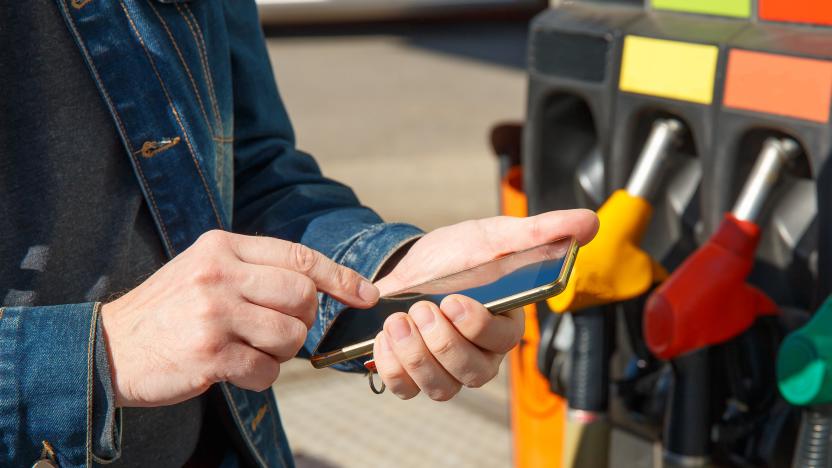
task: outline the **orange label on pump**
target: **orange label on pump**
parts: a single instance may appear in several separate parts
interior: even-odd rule
[[[832,25],[832,3],[828,0],[759,0],[759,15],[761,19],[772,21],[796,22],[822,25]]]
[[[730,51],[729,55],[723,104],[727,107],[780,115],[824,123],[829,120],[830,104],[832,97],[832,62],[827,61],[734,49]]]

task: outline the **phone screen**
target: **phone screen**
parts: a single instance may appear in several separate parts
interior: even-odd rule
[[[526,250],[513,253],[479,265],[416,285],[381,298],[375,307],[367,309],[344,309],[331,324],[315,351],[316,355],[326,354],[363,341],[374,339],[387,317],[397,312],[407,312],[411,306],[417,302],[427,300],[438,305],[443,298],[451,294],[465,295],[489,307],[505,299],[549,286],[560,279],[574,242],[573,238],[566,238]]]

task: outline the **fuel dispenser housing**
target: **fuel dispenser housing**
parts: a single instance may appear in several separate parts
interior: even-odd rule
[[[603,308],[612,326],[608,417],[615,430],[633,434],[647,443],[678,443],[662,432],[662,415],[668,414],[673,377],[700,375],[687,382],[707,382],[712,391],[698,414],[707,416],[710,462],[723,465],[784,466],[791,458],[798,411],[777,395],[774,364],[777,347],[786,334],[805,323],[832,288],[832,141],[832,22],[829,8],[811,0],[649,0],[637,2],[566,1],[534,19],[530,37],[528,118],[524,139],[525,184],[531,213],[579,206],[598,209],[608,197],[617,217],[626,217],[627,204],[614,191],[624,187],[655,120],[677,118],[687,129],[653,201],[648,220],[629,220],[640,226],[641,244],[632,244],[672,273],[697,249],[754,250],[754,255],[684,279],[688,282],[710,281],[709,273],[748,278],[708,306],[716,310],[700,326],[713,327],[731,320],[730,333],[708,333],[706,340],[681,328],[672,333],[656,332],[668,341],[650,352],[641,325],[646,293]],[[726,216],[766,139],[789,138],[800,146],[799,156],[786,166],[754,225]],[[617,286],[612,282],[578,301],[565,294],[558,309],[607,304]],[[613,456],[610,460],[621,466],[629,463]],[[659,358],[675,358],[673,366]],[[730,232],[742,233],[743,243]]]

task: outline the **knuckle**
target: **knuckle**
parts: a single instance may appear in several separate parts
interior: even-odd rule
[[[406,372],[400,367],[393,369],[386,369],[378,366],[380,376],[384,382],[388,384],[388,386],[397,388],[401,386],[400,382],[404,381],[407,377]]]
[[[401,363],[404,368],[413,370],[422,368],[428,363],[429,359],[426,353],[420,352],[410,352],[401,357],[400,360]]]
[[[293,259],[294,265],[297,271],[306,273],[312,270],[317,265],[317,255],[313,250],[301,244],[293,243],[290,247],[291,258]]]
[[[259,392],[264,391],[270,388],[278,378],[280,371],[280,364],[276,361],[270,359],[270,362],[263,364],[258,370],[258,380],[255,384],[254,390]]]
[[[519,344],[522,339],[525,332],[524,328],[524,323],[520,321],[520,324],[514,327],[513,331],[508,348],[505,352],[507,352],[512,349],[518,344]]]
[[[303,276],[299,280],[297,286],[297,296],[301,305],[307,305],[311,303],[317,304],[317,288],[315,283],[307,277]]]
[[[464,330],[460,330],[463,335],[470,341],[477,343],[481,341],[486,336],[488,324],[483,320],[474,319],[469,321],[466,317],[466,322],[468,322],[464,328]]]
[[[491,351],[500,354],[504,354],[509,352],[517,344],[514,340],[510,338],[506,338],[502,340],[501,339]]]
[[[483,372],[471,373],[463,377],[462,381],[465,386],[469,388],[479,388],[481,387],[495,378],[498,372],[497,368],[490,367]]]
[[[545,232],[542,225],[541,221],[539,217],[529,217],[530,224],[529,229],[529,234],[533,240],[540,242],[545,238]]]
[[[334,276],[334,280],[338,288],[344,291],[357,291],[358,275],[344,267],[339,267],[335,269]]]
[[[256,375],[257,366],[255,360],[248,356],[242,356],[235,365],[236,367],[234,373],[237,374],[236,377],[245,377],[249,376]]]
[[[195,376],[191,381],[192,388],[202,389],[206,390],[220,379],[215,376],[209,374],[209,373],[206,373]]]
[[[521,341],[525,333],[525,316],[522,310],[523,309],[519,309],[516,315],[512,317],[515,324],[515,335],[514,340],[515,344]]]
[[[315,283],[310,279],[302,275],[299,275],[294,287],[295,295],[292,304],[292,313],[304,323],[306,328],[310,327],[314,321],[317,312],[318,304],[318,292]]]
[[[220,262],[210,257],[206,257],[199,262],[197,266],[193,269],[191,278],[193,283],[199,286],[205,286],[214,285],[222,282],[224,274],[223,268]]]
[[[229,235],[227,232],[217,229],[213,229],[215,230],[210,230],[200,235],[200,236],[197,240],[196,245],[199,245],[200,247],[207,248],[215,247],[226,244],[228,240]]]
[[[419,394],[419,390],[395,388],[391,387],[391,391],[401,400],[409,400],[413,398]]]
[[[292,318],[290,321],[290,330],[288,334],[289,345],[293,355],[299,351],[305,343],[307,335],[307,329],[306,324],[296,319]]]
[[[191,333],[192,345],[193,350],[196,354],[204,359],[211,359],[222,353],[227,343],[225,334],[217,327],[207,323],[203,323],[195,326]]]
[[[448,386],[444,386],[432,388],[425,391],[429,398],[435,401],[447,401],[449,400],[458,393],[460,389],[460,385],[450,385]]]
[[[440,357],[446,357],[454,353],[455,348],[453,340],[446,337],[441,337],[436,342],[431,345],[431,351],[435,356]]]
[[[194,309],[195,322],[204,326],[213,325],[222,317],[223,313],[222,307],[214,300],[209,297],[203,297],[197,299]]]
[[[500,354],[504,354],[508,352],[516,346],[521,340],[523,336],[524,330],[522,325],[515,325],[505,336],[498,345],[494,351]]]

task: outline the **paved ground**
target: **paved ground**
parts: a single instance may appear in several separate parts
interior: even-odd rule
[[[429,229],[468,218],[496,214],[496,164],[488,145],[488,131],[495,122],[523,118],[526,80],[522,71],[526,29],[524,23],[490,24],[399,25],[358,29],[328,29],[298,33],[271,30],[268,45],[280,88],[296,127],[300,147],[316,156],[327,175],[353,186],[361,199],[391,221],[407,221]],[[435,403],[421,396],[405,403],[388,394],[374,396],[361,376],[313,370],[306,361],[296,361],[285,367],[275,387],[288,433],[300,467],[509,467],[510,455],[505,377],[477,391],[466,391],[449,403]]]

